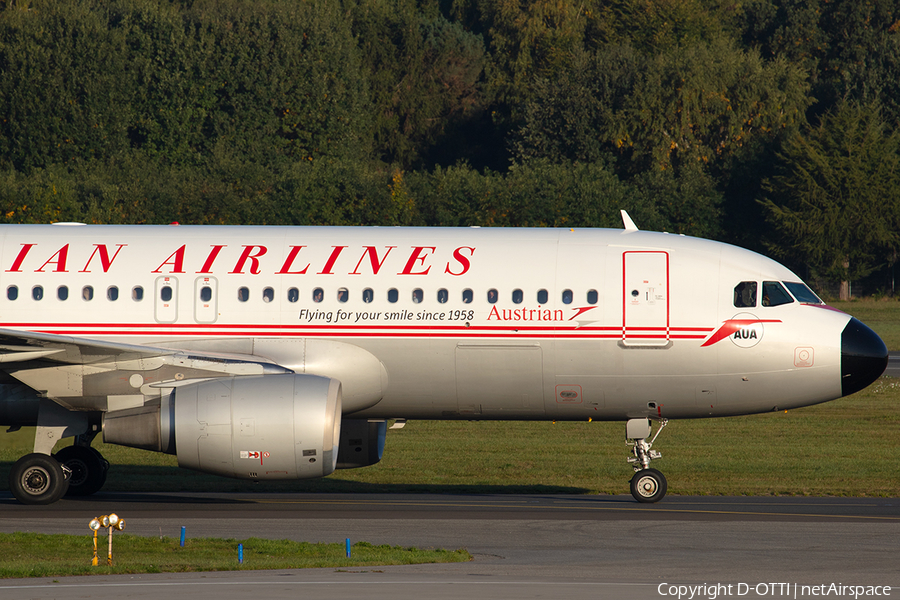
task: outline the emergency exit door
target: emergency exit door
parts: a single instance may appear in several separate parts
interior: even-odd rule
[[[217,305],[217,279],[210,277],[200,277],[195,280],[194,301],[194,317],[196,322],[201,323],[212,323],[216,321],[218,316]]]
[[[177,279],[173,277],[164,276],[157,278],[155,288],[155,317],[157,322],[162,323],[174,323],[177,319],[178,314],[177,301],[178,296],[177,283]]]
[[[629,346],[667,346],[670,340],[669,305],[669,257],[667,252],[659,251],[628,251],[623,253],[623,320],[622,343]]]

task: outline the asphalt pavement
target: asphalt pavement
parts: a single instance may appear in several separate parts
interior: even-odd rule
[[[418,599],[637,598],[728,598],[789,598],[848,597],[849,585],[900,595],[900,567],[896,556],[900,540],[900,498],[668,497],[657,505],[641,505],[626,496],[367,494],[99,494],[88,499],[68,499],[48,507],[23,507],[7,496],[0,496],[0,531],[57,532],[90,535],[86,525],[92,516],[113,512],[125,517],[131,534],[177,536],[184,525],[188,536],[283,538],[315,542],[366,541],[377,544],[468,549],[474,559],[469,563],[347,569],[327,569],[10,580],[0,581],[0,599],[49,598],[158,598],[164,595],[190,596],[194,600],[238,598]]]

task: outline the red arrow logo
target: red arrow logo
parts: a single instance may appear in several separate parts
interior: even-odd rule
[[[724,322],[720,328],[713,333],[700,347],[712,345],[730,336],[742,328],[759,323],[780,323],[780,320],[744,319],[731,319]]]

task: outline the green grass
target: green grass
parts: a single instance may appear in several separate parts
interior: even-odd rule
[[[0,534],[0,578],[42,577],[99,574],[122,574],[235,570],[284,569],[324,567],[334,568],[432,563],[463,562],[472,559],[466,551],[424,550],[359,542],[351,546],[351,558],[346,558],[344,544],[322,544],[253,538],[241,541],[230,539],[188,538],[183,548],[176,539],[143,537],[117,533],[113,534],[113,567],[107,567],[107,538],[103,529],[98,537],[99,567],[90,566],[93,553],[92,536],[52,535],[25,533]],[[238,542],[243,544],[243,564],[238,564]]]
[[[404,429],[389,431],[383,461],[369,468],[339,471],[324,479],[253,484],[179,469],[175,457],[94,442],[96,447],[113,463],[104,491],[161,492],[384,492],[625,494],[631,474],[622,423],[595,423],[411,421]],[[820,405],[784,412],[728,418],[672,421],[654,446],[664,457],[653,464],[667,475],[670,493],[689,495],[774,495],[900,496],[900,435],[900,380],[885,378],[858,394]],[[0,485],[6,486],[8,468],[18,457],[30,451],[34,431],[24,431],[0,436]]]
[[[863,299],[846,302],[833,301],[828,304],[857,318],[871,328],[880,336],[891,351],[900,351],[900,301],[892,299],[886,298],[882,299]]]

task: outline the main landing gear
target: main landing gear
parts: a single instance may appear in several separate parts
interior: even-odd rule
[[[70,473],[68,478],[69,484],[66,496],[89,496],[100,490],[105,483],[110,463],[104,459],[100,452],[88,445],[79,445],[82,436],[78,436],[74,445],[65,447],[58,451],[54,456],[64,469],[68,469]]]
[[[105,483],[110,463],[95,449],[89,446],[91,436],[77,436],[74,445],[65,447],[55,454],[51,455],[35,452],[20,458],[13,466],[9,475],[9,485],[13,496],[23,504],[32,505],[52,504],[64,496],[84,496],[91,495],[100,490]]]
[[[661,454],[651,448],[656,439],[667,424],[667,419],[660,419],[658,428],[654,436],[650,437],[652,431],[650,420],[646,418],[628,420],[626,424],[626,443],[633,446],[632,450],[634,455],[626,460],[633,465],[635,473],[630,483],[631,493],[638,502],[647,503],[659,502],[665,496],[667,489],[667,480],[660,471],[649,467],[651,460],[661,458]]]
[[[68,475],[61,464],[54,457],[40,453],[31,453],[19,459],[13,466],[9,475],[9,484],[11,492],[21,504],[34,505],[52,504],[64,496],[69,486]]]
[[[49,399],[40,399],[33,452],[19,459],[13,466],[9,475],[9,488],[16,499],[23,504],[32,505],[52,504],[64,496],[83,496],[95,493],[104,485],[109,465],[99,452],[91,447],[92,440],[100,432],[99,417],[84,412],[70,411]],[[74,445],[63,448],[54,455],[50,455],[54,446],[60,439],[75,436]]]

